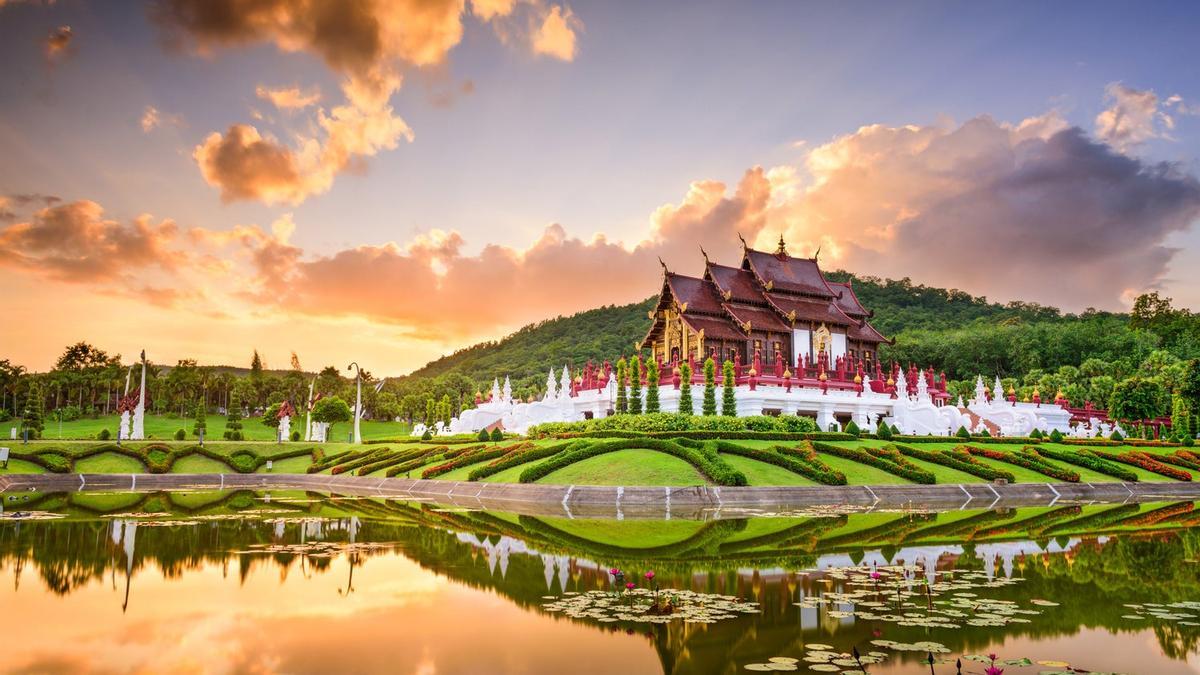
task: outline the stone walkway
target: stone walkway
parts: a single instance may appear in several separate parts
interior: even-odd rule
[[[580,486],[462,482],[434,480],[293,474],[0,474],[0,493],[26,491],[123,491],[254,489],[295,489],[361,496],[411,499],[469,508],[484,508],[530,515],[603,518],[674,518],[701,519],[758,513],[829,508],[868,510],[991,508],[1090,502],[1168,501],[1200,498],[1200,483],[1050,483],[776,487],[650,487]]]

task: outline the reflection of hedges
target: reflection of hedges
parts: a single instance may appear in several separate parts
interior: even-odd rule
[[[960,535],[968,536],[985,525],[989,525],[997,521],[1008,520],[1015,517],[1017,511],[1010,509],[999,509],[986,511],[952,522],[912,531],[900,538],[898,542],[904,542]]]
[[[1008,463],[1028,469],[1057,480],[1068,482],[1079,482],[1081,476],[1076,472],[1067,470],[1051,465],[1036,455],[1019,454],[969,446],[961,446],[955,450],[964,450],[972,455],[985,457],[997,461]]]
[[[1114,524],[1121,527],[1143,527],[1157,524],[1165,520],[1181,517],[1194,511],[1195,506],[1194,502],[1186,501],[1166,505],[1122,520]]]
[[[1042,530],[1041,534],[1046,535],[1067,531],[1076,532],[1104,528],[1139,512],[1140,504],[1127,504],[1104,510],[1090,516],[1058,523]]]
[[[581,551],[591,557],[599,559],[631,559],[674,558],[690,552],[715,552],[720,542],[745,528],[748,522],[744,519],[711,521],[691,536],[678,542],[645,548],[631,548],[599,543],[559,529],[535,517],[522,515],[518,519],[522,528],[531,535],[575,552]]]
[[[1012,533],[1028,532],[1031,536],[1043,530],[1052,523],[1077,516],[1082,513],[1082,506],[1072,505],[1058,508],[1032,517],[987,528],[977,530],[972,534],[972,539],[982,539]]]
[[[1085,468],[1129,482],[1138,482],[1137,474],[1122,467],[1085,452],[1066,452],[1043,447],[1034,448],[1026,447],[1022,452],[1043,455],[1052,459]]]
[[[995,480],[1001,477],[1012,482],[1015,478],[1011,473],[988,466],[971,457],[968,453],[952,453],[944,451],[929,451],[902,444],[897,443],[892,445],[902,454],[909,457],[938,464],[989,480]]]
[[[738,552],[761,547],[786,543],[803,538],[810,538],[814,540],[824,532],[845,526],[849,520],[846,514],[839,514],[831,517],[817,517],[808,519],[801,523],[779,531],[732,542],[723,542],[717,547],[720,555]]]
[[[819,545],[823,548],[831,548],[848,544],[864,544],[882,539],[896,539],[937,519],[937,513],[912,513],[877,526],[843,534],[820,540]]]
[[[690,463],[709,479],[720,485],[746,485],[747,479],[743,473],[733,468],[720,458],[716,450],[710,447],[690,447],[670,440],[651,438],[598,441],[558,455],[542,463],[528,468],[520,474],[519,483],[532,483],[564,467],[589,458],[624,449],[648,449],[666,453]]]

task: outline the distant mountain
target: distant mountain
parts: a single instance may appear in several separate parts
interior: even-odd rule
[[[602,307],[565,317],[558,317],[527,326],[501,340],[477,344],[431,362],[403,378],[435,378],[451,373],[459,373],[472,379],[481,387],[485,387],[495,378],[511,377],[515,389],[536,391],[543,387],[549,367],[559,369],[565,364],[580,365],[590,359],[601,361],[632,353],[634,341],[641,339],[650,326],[648,313],[656,303],[656,296],[635,304]],[[923,341],[929,333],[953,335],[955,331],[980,323],[1003,326],[1038,324],[1078,320],[1051,307],[1019,302],[1000,304],[961,291],[914,284],[908,279],[892,280],[856,276],[844,271],[826,273],[830,280],[852,281],[854,290],[864,305],[875,313],[871,323],[890,338],[910,331],[921,332]],[[914,346],[897,344],[897,355],[906,355],[901,346]],[[888,358],[887,349],[880,354]]]

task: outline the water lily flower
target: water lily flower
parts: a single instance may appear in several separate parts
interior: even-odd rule
[[[617,568],[613,568],[609,570],[610,575],[615,576],[619,575],[621,571]]]
[[[655,574],[653,571],[649,571],[644,574],[644,577],[648,580],[653,580],[655,576]]]
[[[626,585],[626,588],[631,590],[635,588],[636,584],[632,582],[628,582]]]
[[[993,664],[986,667],[985,670],[985,675],[1003,675],[1003,669],[998,667]]]

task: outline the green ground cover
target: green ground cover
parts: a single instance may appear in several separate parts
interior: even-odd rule
[[[195,473],[199,474],[216,473],[230,473],[234,470],[227,464],[212,458],[199,455],[191,455],[177,459],[172,468],[172,473]]]
[[[627,449],[607,453],[585,459],[553,472],[537,481],[544,484],[611,485],[643,484],[647,485],[686,486],[708,484],[705,478],[690,464],[673,456],[647,449]],[[637,477],[637,483],[628,482],[633,475]]]
[[[726,462],[746,475],[749,485],[808,486],[820,485],[818,483],[781,467],[738,455],[724,454],[723,458]]]
[[[111,452],[105,452],[79,459],[75,462],[74,471],[80,473],[144,473],[146,469],[144,464],[135,458]]]

